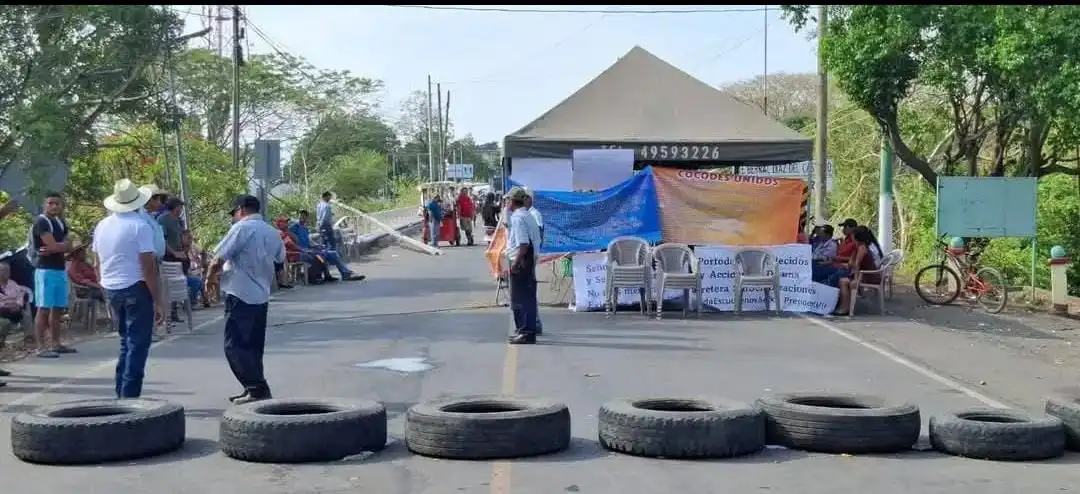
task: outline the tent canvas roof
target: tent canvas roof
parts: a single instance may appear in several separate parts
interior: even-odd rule
[[[761,111],[697,79],[640,47],[635,47],[613,65],[568,98],[518,131],[505,138],[506,154],[513,158],[570,158],[573,150],[608,146],[629,147],[639,149],[639,159],[667,159],[670,153],[657,153],[655,147],[672,146],[675,154],[688,146],[700,157],[677,156],[673,159],[775,163],[811,160],[812,140],[765,115]]]

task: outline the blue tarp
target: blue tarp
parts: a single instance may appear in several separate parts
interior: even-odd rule
[[[542,213],[545,230],[545,238],[540,253],[559,253],[593,251],[605,249],[610,241],[621,236],[636,236],[652,243],[660,240],[661,232],[657,198],[651,169],[646,169],[627,180],[606,190],[594,192],[535,191],[534,206]],[[521,185],[508,180],[510,186]]]

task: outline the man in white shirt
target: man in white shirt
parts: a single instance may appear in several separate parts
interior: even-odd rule
[[[538,308],[536,271],[536,255],[541,241],[539,227],[525,205],[528,198],[527,192],[516,186],[507,193],[509,216],[507,241],[505,255],[509,257],[510,265],[509,282],[512,312],[515,326],[515,334],[510,340],[510,344],[532,344],[536,343]]]
[[[118,398],[137,398],[141,396],[146,363],[156,321],[163,320],[163,313],[157,303],[159,282],[155,252],[155,230],[144,219],[141,210],[151,196],[127,179],[120,179],[114,186],[114,193],[104,200],[104,206],[113,213],[98,223],[93,234],[92,250],[99,256],[99,277],[113,312],[120,341],[120,351],[115,372],[115,391]]]
[[[226,295],[224,302],[226,315],[224,352],[230,368],[243,388],[242,393],[228,398],[233,404],[242,404],[271,398],[271,390],[265,378],[263,361],[270,290],[279,273],[277,268],[285,263],[285,248],[277,229],[262,219],[260,201],[251,195],[240,195],[233,199],[230,214],[235,222],[214,250],[216,256],[209,269],[209,277],[222,270],[221,289]]]
[[[538,227],[541,241],[540,245],[537,245],[535,253],[538,255],[539,250],[544,240],[544,224],[542,215],[534,206],[534,202],[535,192],[530,188],[526,187],[524,189],[527,195],[527,199],[525,202],[525,206],[530,214],[534,219]],[[543,324],[539,317],[539,313],[537,313],[537,319],[536,334],[540,336],[543,332]]]

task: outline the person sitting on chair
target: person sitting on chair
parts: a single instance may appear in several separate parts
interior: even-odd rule
[[[67,273],[70,280],[75,286],[75,295],[79,298],[87,298],[97,302],[105,302],[104,290],[100,285],[96,269],[87,262],[87,247],[89,246],[84,244],[77,247],[67,255]]]
[[[0,350],[5,346],[6,340],[12,329],[22,327],[26,306],[31,293],[29,288],[16,284],[10,277],[10,266],[5,262],[0,262]],[[12,372],[0,369],[0,377],[10,376]],[[0,381],[0,387],[6,386],[4,382]]]

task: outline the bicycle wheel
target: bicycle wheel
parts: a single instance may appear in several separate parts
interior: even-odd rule
[[[976,297],[976,301],[988,312],[993,314],[1000,313],[1005,307],[1007,303],[1007,288],[1004,277],[998,270],[990,267],[983,267],[976,272],[975,277],[981,282],[981,286],[973,287],[977,292]]]
[[[951,303],[960,295],[961,285],[959,277],[955,271],[943,264],[935,264],[924,267],[916,274],[914,282],[917,294],[926,302],[933,305],[946,305]]]

